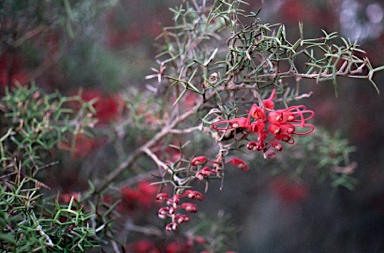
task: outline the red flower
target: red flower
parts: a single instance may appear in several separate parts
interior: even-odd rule
[[[0,86],[11,85],[15,85],[13,84],[18,83],[22,84],[25,83],[30,80],[29,79],[27,73],[21,66],[21,58],[19,55],[9,54],[3,54],[0,59]]]
[[[59,203],[65,204],[69,204],[72,198],[76,201],[80,200],[79,199],[79,194],[75,192],[71,192],[73,193],[60,194],[59,197]]]
[[[123,186],[120,190],[123,200],[128,201],[138,201],[136,200],[140,198],[140,192],[135,189],[134,189],[129,186]]]
[[[246,172],[250,169],[248,164],[247,164],[241,159],[237,158],[233,158],[227,163],[231,163],[240,169]]]
[[[249,111],[247,118],[242,117],[214,122],[211,127],[217,131],[235,130],[238,128],[242,128],[243,135],[241,138],[247,137],[252,138],[251,134],[255,134],[257,137],[257,141],[250,140],[246,146],[248,150],[262,151],[265,158],[272,158],[276,156],[275,152],[269,151],[272,146],[277,151],[282,151],[282,146],[279,140],[291,144],[295,143],[292,135],[296,135],[301,136],[309,134],[314,131],[314,126],[306,122],[314,117],[314,112],[306,109],[304,105],[292,106],[288,108],[279,110],[274,110],[274,105],[273,100],[276,95],[276,91],[274,89],[269,98],[263,101],[264,107],[255,104],[254,103]],[[245,171],[249,169],[244,162],[233,160],[232,163]],[[198,180],[202,180],[204,176],[199,174],[197,176]]]
[[[191,199],[194,199],[202,201],[204,200],[204,195],[201,193],[197,191],[190,190],[186,190],[183,195],[184,196],[185,196]]]
[[[122,211],[125,209],[131,212],[136,207],[140,207],[144,209],[148,208],[155,203],[156,199],[156,194],[158,190],[158,187],[150,184],[150,182],[146,181],[140,181],[135,189],[130,186],[124,186],[120,189],[122,201],[119,207]]]
[[[139,194],[138,202],[145,208],[148,208],[152,203],[153,205],[156,194],[158,191],[158,187],[154,185],[151,185],[151,183],[147,181],[140,181],[137,186]]]
[[[206,162],[207,161],[209,160],[204,156],[198,156],[194,158],[193,158],[191,162],[192,167],[193,166],[197,166]]]
[[[165,228],[167,232],[171,232],[177,230],[178,228],[178,226],[176,222],[172,222],[172,223],[167,224]]]
[[[85,157],[98,147],[99,147],[101,143],[100,140],[97,140],[93,138],[87,136],[83,133],[81,133],[76,135],[75,140],[75,145],[73,150],[72,149],[72,141],[59,143],[59,148],[70,151],[73,151],[73,157],[76,158],[80,158]]]
[[[186,211],[190,213],[196,213],[198,210],[197,205],[196,205],[192,203],[186,202],[182,204],[181,203],[181,207]]]
[[[271,186],[272,192],[285,203],[288,204],[296,203],[305,199],[309,194],[309,190],[306,185],[300,182],[291,182],[285,178],[279,177],[272,181]]]
[[[106,124],[118,118],[121,105],[121,98],[117,95],[111,95],[103,94],[97,90],[84,90],[82,93],[82,100],[87,101],[96,100],[93,105],[96,111],[95,117],[98,119],[98,124]]]
[[[152,241],[148,240],[140,240],[128,246],[128,252],[137,253],[160,253],[160,251],[155,245]]]
[[[172,242],[167,245],[165,253],[186,253],[191,252],[192,248],[191,246],[186,243],[178,241],[176,242]]]

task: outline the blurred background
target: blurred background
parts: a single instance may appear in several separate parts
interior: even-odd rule
[[[222,191],[219,183],[211,185],[201,209],[213,216],[229,217],[237,232],[231,244],[232,250],[243,253],[264,252],[384,252],[384,100],[368,82],[340,78],[337,98],[332,83],[319,83],[303,80],[305,90],[312,90],[315,94],[307,101],[308,107],[316,112],[315,125],[326,129],[333,133],[338,132],[357,148],[350,158],[358,164],[354,174],[359,182],[354,192],[343,188],[334,189],[329,183],[316,184],[304,178],[298,181],[282,175],[271,176],[273,163],[266,162],[246,174],[235,172],[227,173]],[[84,96],[88,99],[99,97],[103,98],[96,106],[99,119],[103,122],[110,121],[118,107],[116,94],[133,86],[145,90],[145,76],[151,73],[150,68],[155,66],[156,38],[161,32],[161,28],[172,24],[172,14],[169,8],[181,4],[175,0],[153,0],[139,1],[129,0],[95,1],[87,0],[71,2],[72,9],[56,13],[54,0],[41,4],[37,1],[24,1],[2,0],[0,4],[0,86],[13,85],[15,81],[22,84],[34,80],[38,86],[51,91],[58,90],[65,94],[74,94],[80,87],[84,87]],[[374,67],[384,64],[384,5],[382,1],[366,0],[264,0],[260,17],[264,23],[285,23],[288,36],[293,42],[299,35],[298,22],[304,22],[304,34],[306,38],[322,36],[322,29],[329,33],[334,31],[357,42],[366,52]],[[80,160],[63,162],[69,172],[79,171],[84,161],[91,162],[92,152],[98,152],[98,143],[82,141]],[[78,172],[61,178],[60,190],[64,192],[83,189],[87,180]],[[383,92],[384,73],[380,72],[373,78]],[[261,7],[260,1],[251,1],[249,8],[254,11]],[[305,168],[312,171],[317,168]]]

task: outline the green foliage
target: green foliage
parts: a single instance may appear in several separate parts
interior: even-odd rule
[[[22,165],[30,165],[41,166],[46,163],[45,158],[52,148],[74,136],[79,133],[83,132],[84,128],[94,125],[94,120],[92,117],[92,107],[91,103],[84,103],[79,95],[71,97],[64,96],[59,93],[46,94],[35,86],[31,84],[31,87],[20,86],[16,87],[11,90],[6,89],[5,95],[0,100],[0,105],[2,113],[2,121],[1,119],[2,133],[1,145],[2,155],[1,160],[6,168],[6,163],[14,158],[18,158],[22,163]]]
[[[196,1],[192,2],[171,10],[174,14],[175,26],[164,28],[161,37],[164,41],[164,46],[160,47],[161,53],[157,56],[168,69],[162,74],[169,79],[172,86],[177,85],[180,89],[179,100],[188,90],[202,94],[209,94],[212,87],[219,100],[230,102],[225,95],[228,91],[235,92],[241,90],[253,90],[260,91],[264,88],[272,86],[277,87],[281,92],[286,89],[289,79],[294,78],[297,83],[302,79],[315,79],[317,82],[331,80],[337,93],[337,77],[363,78],[369,80],[378,91],[377,87],[373,80],[373,74],[382,68],[373,68],[363,50],[359,49],[357,44],[341,37],[342,46],[337,45],[337,33],[328,34],[324,31],[324,37],[305,39],[303,33],[303,24],[299,25],[300,37],[294,42],[290,42],[287,38],[285,26],[281,24],[265,24],[258,17],[258,13],[248,13],[239,7],[245,2],[239,1],[216,1],[212,7],[200,6]],[[229,37],[224,45],[222,38]],[[298,90],[295,94],[297,98]]]
[[[84,131],[84,129],[93,125],[92,111],[93,109],[91,103],[84,103],[79,95],[71,97],[64,96],[59,93],[47,94],[32,84],[30,87],[18,86],[6,91],[4,96],[0,99],[2,136],[0,140],[1,161],[0,208],[1,237],[2,241],[0,248],[8,252],[75,252],[82,251],[87,247],[93,247],[95,234],[94,229],[89,228],[89,219],[93,217],[89,212],[83,212],[81,205],[73,205],[73,197],[67,206],[57,204],[52,207],[52,199],[48,203],[43,197],[41,187],[49,189],[47,185],[38,180],[39,172],[55,163],[47,164],[48,157],[60,143]],[[66,222],[59,222],[64,218]]]
[[[9,164],[15,168],[15,173],[8,173],[1,177],[3,182],[0,186],[0,218],[1,238],[0,249],[7,252],[78,252],[97,245],[95,230],[90,227],[90,219],[95,216],[91,213],[83,210],[82,206],[75,202],[73,196],[68,204],[59,204],[56,199],[56,204],[52,207],[52,199],[46,201],[43,197],[41,191],[41,186],[47,187],[32,177],[24,176],[25,172],[20,168],[18,164]]]
[[[294,177],[300,177],[309,181],[313,181],[322,184],[328,183],[335,187],[341,186],[353,191],[359,182],[353,177],[353,172],[357,166],[356,162],[351,162],[349,157],[352,152],[356,151],[354,146],[349,145],[348,140],[341,137],[340,133],[331,134],[327,131],[318,127],[312,134],[299,138],[293,147],[289,147],[291,155],[285,159],[277,160],[277,164],[272,171],[273,174],[286,173],[290,174]]]
[[[26,1],[20,0],[4,0],[0,6],[0,12],[2,20],[9,22],[7,26],[1,28],[4,33],[2,36],[9,36],[8,43],[13,47],[17,47],[21,45],[27,40],[34,36],[32,34],[37,34],[58,28],[64,29],[72,38],[77,33],[82,24],[86,23],[107,8],[116,4],[117,0],[102,1],[94,0],[78,1],[68,0],[52,1],[30,0]]]

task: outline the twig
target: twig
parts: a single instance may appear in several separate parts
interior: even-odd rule
[[[144,153],[148,154],[146,151],[156,144],[164,137],[172,131],[174,127],[175,127],[181,122],[185,120],[189,117],[194,114],[198,105],[183,114],[178,116],[167,124],[163,129],[150,140],[142,146],[134,151],[131,155],[116,168],[112,171],[105,177],[105,181],[95,188],[94,192],[99,193],[101,192],[114,180],[128,167],[132,166],[132,165],[136,160],[139,157]]]
[[[173,134],[181,134],[190,133],[197,130],[202,130],[202,124],[199,125],[194,127],[193,127],[185,129],[171,129],[169,132]]]

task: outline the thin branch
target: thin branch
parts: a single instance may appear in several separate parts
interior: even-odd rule
[[[169,167],[162,161],[157,157],[159,156],[155,156],[157,155],[153,153],[150,149],[146,148],[143,149],[144,153],[148,155],[156,164],[164,170],[167,171],[169,171]]]
[[[104,181],[97,187],[95,188],[94,192],[99,193],[101,192],[113,181],[127,168],[133,165],[137,158],[139,158],[143,153],[147,153],[146,151],[159,142],[163,138],[167,135],[180,123],[188,118],[195,113],[196,109],[198,105],[183,114],[178,116],[167,124],[163,129],[150,140],[142,146],[129,155],[128,158],[106,176]]]
[[[189,133],[193,132],[197,130],[202,130],[202,124],[201,123],[200,125],[193,127],[185,129],[171,129],[169,132],[173,134],[182,134]]]

